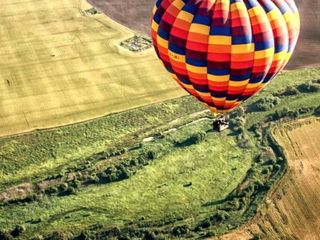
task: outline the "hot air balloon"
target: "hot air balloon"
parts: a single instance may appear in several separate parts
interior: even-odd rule
[[[154,8],[151,26],[152,30],[152,38],[155,50],[167,70],[175,81],[189,93],[208,106],[214,114],[222,114],[233,110],[242,102],[255,94],[265,87],[285,67],[291,56],[297,42],[300,28],[300,20],[298,10],[293,0],[158,0]]]

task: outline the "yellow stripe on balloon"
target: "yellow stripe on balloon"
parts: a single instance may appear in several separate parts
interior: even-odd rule
[[[265,14],[265,13],[262,7],[254,7],[248,10],[248,12],[250,17],[253,17],[259,15]]]
[[[206,74],[207,72],[207,67],[201,67],[195,66],[188,64],[186,64],[186,67],[188,71],[199,74]]]
[[[209,44],[212,45],[231,45],[232,43],[232,37],[230,36],[226,36],[214,35],[210,35],[209,38]]]
[[[176,8],[180,9],[186,4],[181,0],[176,0],[172,2],[172,6],[173,4]]]
[[[168,41],[164,39],[158,35],[157,36],[157,41],[158,45],[159,45],[165,48],[168,48]]]
[[[254,89],[258,87],[261,83],[260,82],[258,83],[249,83],[246,88],[247,89]]]
[[[254,58],[257,59],[262,59],[267,58],[273,56],[275,48],[274,50],[274,48],[270,48],[268,49],[257,51],[255,51],[255,55]]]
[[[154,21],[152,21],[152,26],[151,24],[152,30],[154,30],[156,33],[158,31],[159,25]]]
[[[208,35],[208,34],[210,31],[210,27],[206,25],[195,23],[194,22],[191,26],[189,31],[191,32],[198,33],[206,35]]]
[[[279,16],[279,12],[280,14],[281,16],[281,14],[278,9],[274,9],[269,12],[267,14],[269,21],[271,21],[278,18]]]
[[[186,59],[186,56],[184,55],[178,54],[169,50],[169,57],[174,60],[178,62],[180,62],[185,63]]]
[[[212,97],[212,100],[216,102],[225,102],[226,98],[226,97],[219,98],[215,97]]]
[[[194,15],[191,14],[191,13],[184,11],[182,11],[179,13],[177,18],[178,18],[187,22],[191,23],[193,21]]]
[[[246,7],[244,3],[242,2],[234,2],[236,3],[232,3],[231,6],[231,11],[237,11],[241,10],[246,11]]]
[[[230,78],[230,75],[225,75],[219,76],[221,75],[216,75],[208,74],[208,79],[209,81],[218,82],[228,82]]]
[[[196,91],[199,95],[201,97],[211,97],[211,94],[208,92],[203,92],[196,90]]]
[[[282,51],[280,52],[275,54],[273,60],[282,60],[286,58],[287,52],[288,51]]]
[[[239,87],[246,86],[248,84],[249,80],[249,79],[245,80],[239,81],[234,81],[230,80],[229,83],[229,87]]]
[[[248,43],[250,44],[244,44],[232,45],[231,47],[231,51],[233,54],[240,53],[252,52],[256,49],[255,48],[253,43]]]

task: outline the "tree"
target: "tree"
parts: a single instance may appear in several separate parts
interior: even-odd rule
[[[56,231],[52,233],[53,234],[45,239],[49,240],[67,240],[72,237],[72,234],[66,232],[60,231]]]
[[[21,235],[21,233],[25,231],[26,230],[24,226],[22,225],[16,225],[14,229],[12,230],[11,234],[13,237],[17,237]]]
[[[318,92],[320,90],[320,86],[317,84],[315,84],[311,82],[307,83],[305,83],[298,86],[298,90],[303,93],[307,93]]]
[[[267,111],[271,109],[280,103],[280,101],[281,101],[279,97],[269,96],[268,97],[262,98],[261,98],[257,101],[250,105],[251,112],[252,111]]]
[[[0,239],[3,240],[12,240],[13,238],[8,232],[1,230],[0,231]]]
[[[120,164],[121,165],[117,167],[118,173],[117,172],[118,180],[122,180],[127,179],[131,176],[131,174],[124,166]]]
[[[316,116],[320,116],[320,104],[314,111],[314,113]]]
[[[293,96],[299,94],[299,92],[297,88],[293,86],[288,86],[286,89],[281,92],[277,93],[277,96],[281,97],[282,96]]]
[[[188,233],[189,231],[189,226],[185,225],[181,226],[177,226],[172,229],[172,234],[176,236],[180,236]]]

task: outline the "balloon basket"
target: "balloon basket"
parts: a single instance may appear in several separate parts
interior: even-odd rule
[[[213,121],[213,130],[216,131],[221,132],[229,127],[229,121],[225,118],[227,117],[221,116],[217,118]]]

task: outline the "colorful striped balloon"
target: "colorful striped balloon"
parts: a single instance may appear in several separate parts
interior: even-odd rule
[[[156,53],[172,76],[185,90],[206,104],[213,113],[222,113],[230,111],[263,88],[284,68],[291,56],[297,42],[300,28],[300,20],[298,10],[293,0],[158,0],[154,8],[152,22],[152,37]]]

